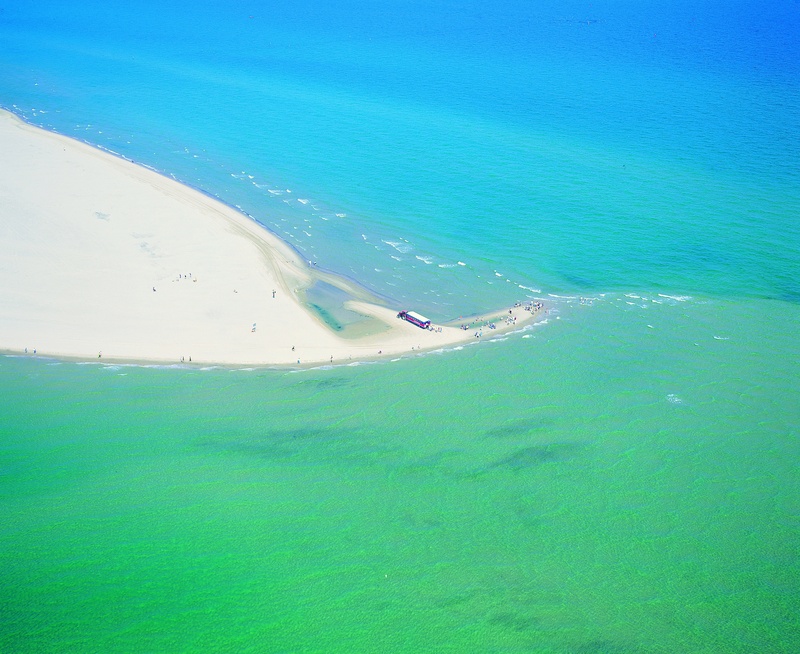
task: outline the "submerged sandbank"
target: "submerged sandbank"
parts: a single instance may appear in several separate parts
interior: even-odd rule
[[[0,111],[0,324],[0,350],[71,358],[127,361],[265,365],[339,362],[441,348],[474,338],[476,334],[448,324],[426,331],[396,318],[397,310],[379,305],[343,279],[313,270],[286,243],[239,211],[159,173],[76,140],[29,125],[7,111]],[[328,288],[354,298],[332,311],[313,299]],[[537,312],[512,309],[519,325],[532,319]],[[484,338],[516,325],[502,322]]]

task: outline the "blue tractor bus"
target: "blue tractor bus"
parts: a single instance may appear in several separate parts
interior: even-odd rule
[[[400,311],[397,315],[397,317],[405,320],[423,329],[429,329],[431,325],[431,321],[418,313],[411,311]]]

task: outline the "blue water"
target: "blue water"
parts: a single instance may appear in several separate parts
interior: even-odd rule
[[[242,207],[323,267],[352,275],[387,297],[415,301],[440,318],[478,308],[496,296],[501,303],[519,292],[518,285],[552,292],[652,288],[797,300],[800,295],[797,243],[800,200],[798,173],[798,15],[791,5],[677,5],[668,11],[639,8],[627,3],[535,5],[511,2],[500,5],[407,5],[392,7],[369,3],[237,8],[218,3],[130,6],[123,3],[76,7],[62,3],[6,8],[3,17],[4,103],[33,121],[101,145],[168,172]]]
[[[415,307],[438,321],[492,309],[526,297],[544,298],[553,312],[547,324],[500,341],[400,362],[299,372],[123,368],[5,358],[0,365],[3,417],[0,421],[0,577],[9,618],[0,624],[0,646],[19,651],[199,650],[316,651],[454,651],[629,652],[791,652],[800,649],[797,456],[800,392],[800,9],[796,1],[676,3],[596,2],[334,2],[330,3],[112,2],[19,2],[0,9],[0,104],[33,123],[119,153],[237,205],[320,267],[355,279],[394,306]]]

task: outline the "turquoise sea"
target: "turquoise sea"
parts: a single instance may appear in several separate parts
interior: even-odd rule
[[[162,171],[244,210],[321,268],[353,278],[393,306],[414,308],[442,321],[534,297],[552,309],[547,323],[494,341],[395,361],[307,370],[120,366],[9,356],[0,357],[0,646],[2,652],[355,652],[736,653],[800,651],[800,7],[795,0],[642,3],[629,0],[456,3],[440,0],[297,2],[43,2],[0,6],[0,104],[32,123],[75,137]]]

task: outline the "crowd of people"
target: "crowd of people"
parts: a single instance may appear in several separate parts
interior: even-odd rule
[[[544,304],[539,301],[524,302],[526,303],[516,302],[512,308],[508,310],[508,315],[503,317],[506,326],[516,325],[517,319],[512,310],[520,308],[533,314],[536,313],[544,308]],[[482,316],[469,323],[465,323],[460,326],[460,329],[467,331],[476,327],[480,328],[475,333],[476,338],[482,337],[482,328],[485,327],[489,329],[497,329],[497,319],[485,320]]]

